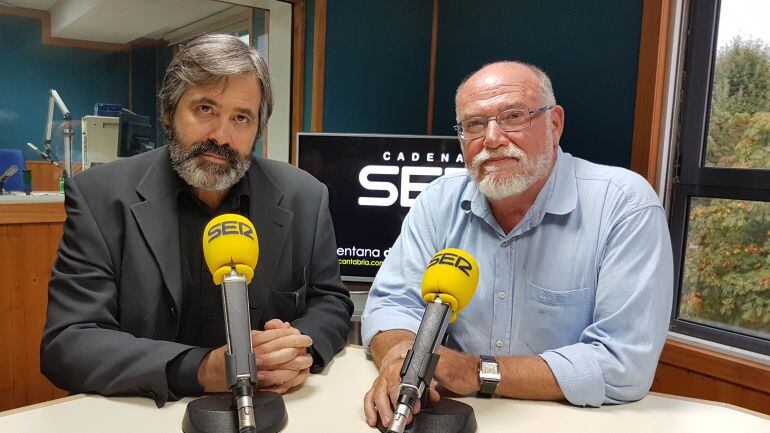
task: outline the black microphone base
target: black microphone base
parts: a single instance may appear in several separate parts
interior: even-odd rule
[[[414,418],[411,424],[406,426],[405,433],[474,433],[477,429],[477,424],[472,406],[454,400],[441,398],[438,402],[433,402],[426,408],[418,413]],[[378,430],[384,433],[388,431],[389,426],[383,426],[380,420],[377,426]]]
[[[238,433],[238,417],[234,405],[232,394],[218,394],[200,398],[192,401],[188,404],[183,418],[182,429],[183,433]],[[254,415],[256,426],[255,433],[277,433],[286,426],[288,420],[285,406],[282,396],[277,393],[266,391],[258,391],[253,394]]]

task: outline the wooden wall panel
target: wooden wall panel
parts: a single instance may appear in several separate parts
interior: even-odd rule
[[[323,132],[324,83],[325,75],[325,58],[326,36],[326,20],[327,0],[316,0],[314,7],[314,33],[312,87],[311,116],[311,132]]]
[[[7,346],[13,343],[13,324],[11,291],[15,283],[16,274],[3,269],[0,273],[0,345]],[[0,351],[0,410],[7,409],[14,406],[12,396],[14,384],[13,363],[14,350],[5,350],[4,346]],[[0,225],[0,263],[4,268],[11,265],[10,258],[10,236],[8,230],[8,226]]]
[[[27,168],[30,169],[32,178],[32,191],[59,191],[59,184],[60,172],[59,168],[46,162],[36,161],[26,161]]]
[[[652,391],[727,403],[764,413],[770,415],[770,366],[715,352],[683,343],[669,340],[664,347],[653,382]]]
[[[52,202],[48,203],[43,202],[34,204],[22,203],[4,203],[0,204],[0,224],[15,224],[38,223],[65,222],[66,214],[63,207],[63,202]]]
[[[662,115],[666,103],[664,99],[669,42],[669,29],[671,0],[644,0],[639,55],[639,60],[633,135],[631,158],[631,169],[643,176],[655,187],[657,173],[658,155],[662,141],[661,137]]]
[[[39,350],[40,340],[44,324],[47,301],[47,287],[51,269],[63,228],[63,222],[47,222],[27,224],[0,224],[0,411],[46,401],[68,395],[65,391],[57,389],[40,373]]]
[[[426,135],[432,135],[433,131],[433,122],[435,99],[435,87],[436,65],[437,40],[438,36],[438,30],[439,0],[434,0],[433,7],[431,41],[430,61],[428,95],[427,123],[426,130]]]
[[[770,394],[759,391],[692,371],[684,368],[667,364],[661,362],[658,366],[653,384],[652,391],[707,400],[727,403],[766,414],[770,414]]]
[[[50,277],[53,260],[49,252],[50,243],[48,224],[21,224],[23,242],[21,246],[21,257],[25,258],[22,263],[23,275],[23,321],[19,330],[23,332],[25,365],[27,369],[27,377],[29,385],[26,397],[29,401],[35,402],[48,400],[54,398],[54,391],[49,382],[39,375],[40,367],[39,345],[45,320],[47,301],[47,288]]]
[[[21,235],[21,225],[9,225],[7,232],[8,238],[0,242],[6,246],[6,258],[3,262],[6,271],[9,275],[7,279],[11,285],[7,287],[10,292],[12,307],[12,324],[11,328],[12,334],[10,351],[13,358],[13,369],[14,385],[12,391],[13,399],[12,403],[16,406],[25,401],[23,393],[27,388],[27,382],[24,349],[26,343],[23,339],[22,327],[24,314],[23,310],[22,263],[21,257],[18,250],[23,242]]]
[[[292,70],[292,85],[291,124],[290,147],[290,163],[296,165],[297,163],[297,156],[295,150],[295,145],[298,133],[303,130],[304,102],[305,47],[306,39],[306,27],[305,23],[306,7],[306,0],[293,1],[293,9]]]

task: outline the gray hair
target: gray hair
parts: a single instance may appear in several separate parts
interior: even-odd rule
[[[492,65],[498,64],[517,65],[522,66],[527,68],[538,78],[542,97],[546,105],[557,105],[551,80],[543,70],[536,66],[527,63],[516,61],[502,61],[485,64],[483,67],[467,76],[457,88],[455,96],[456,120],[459,120],[459,113],[457,110],[457,100],[460,92],[468,80],[478,72]]]
[[[259,126],[257,138],[263,133],[273,109],[273,94],[266,61],[255,49],[251,48],[235,36],[220,34],[209,34],[193,39],[181,47],[168,67],[158,96],[161,112],[162,120],[172,119],[178,103],[188,86],[202,86],[213,85],[230,77],[242,74],[254,74],[260,83],[261,91],[261,100],[259,110]],[[166,128],[172,127],[165,124]]]

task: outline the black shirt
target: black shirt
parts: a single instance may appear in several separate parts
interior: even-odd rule
[[[181,354],[168,364],[167,369],[169,389],[177,395],[196,395],[204,391],[197,381],[197,370],[204,356],[211,350],[226,344],[225,326],[221,290],[214,282],[203,257],[202,240],[205,227],[211,219],[218,215],[226,213],[236,213],[249,218],[249,195],[248,180],[245,176],[232,187],[223,201],[219,209],[213,210],[195,196],[192,189],[180,178],[177,196],[179,208],[179,228],[182,287],[182,293],[177,342],[196,347]]]

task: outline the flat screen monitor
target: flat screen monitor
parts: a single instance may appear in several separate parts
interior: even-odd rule
[[[148,116],[138,115],[124,110],[120,112],[119,119],[118,157],[129,157],[154,149],[155,145],[151,140],[152,134],[150,121]]]
[[[335,231],[342,280],[367,282],[372,280],[399,234],[403,220],[418,195],[429,183],[445,173],[465,171],[460,145],[457,137],[443,136],[414,136],[299,133],[297,138],[296,151],[298,166],[313,175],[327,186],[329,191],[329,205]]]

